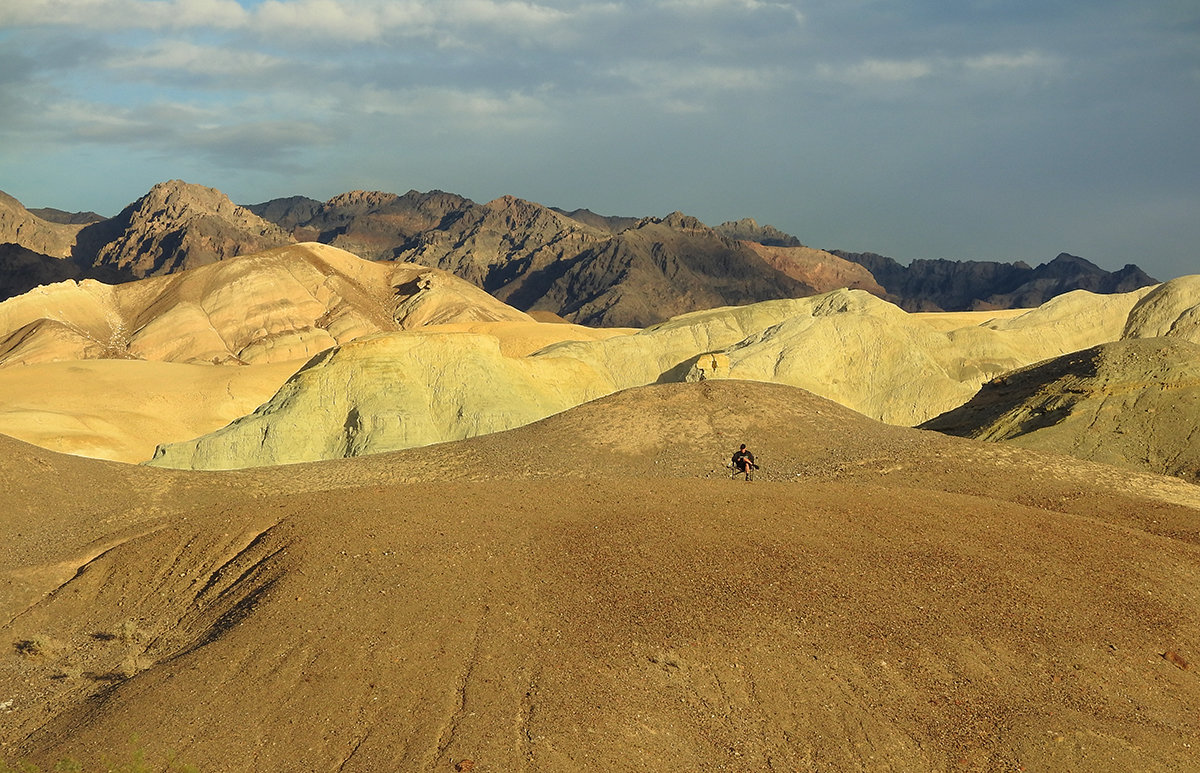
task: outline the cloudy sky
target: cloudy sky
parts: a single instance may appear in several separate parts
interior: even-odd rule
[[[114,214],[160,181],[176,178],[219,188],[240,204],[300,193],[320,200],[350,189],[448,190],[483,202],[507,192],[548,205],[643,217],[681,210],[710,223],[749,216],[792,233],[811,246],[878,252],[898,258],[1021,259],[1036,264],[1066,250],[1113,270],[1133,261],[1161,279],[1200,270],[1200,4],[1193,0],[668,0],[656,2],[545,0],[0,0],[0,188],[28,205]]]

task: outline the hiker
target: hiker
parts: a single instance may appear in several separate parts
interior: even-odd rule
[[[735,477],[740,473],[745,473],[747,482],[752,479],[752,470],[759,468],[755,462],[753,453],[747,450],[746,444],[742,443],[738,451],[734,453],[732,458],[733,476]]]

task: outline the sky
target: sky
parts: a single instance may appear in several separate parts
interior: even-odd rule
[[[1200,270],[1200,2],[1189,0],[664,0],[657,2],[540,0],[0,0],[0,188],[26,205],[113,215],[159,182],[175,178],[218,188],[243,205],[296,194],[323,200],[347,190],[446,190],[483,202],[507,193],[551,206],[625,216],[664,216],[677,209],[712,224],[750,216],[818,248],[881,253],[905,261],[928,258],[1045,262],[1066,251],[1113,270],[1133,262],[1161,280]]]

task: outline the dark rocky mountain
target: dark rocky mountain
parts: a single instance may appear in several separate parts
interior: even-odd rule
[[[1058,295],[1079,289],[1100,293],[1127,292],[1159,282],[1133,264],[1114,272],[1109,272],[1082,258],[1063,253],[1051,261],[1034,268],[1023,262],[1007,263],[987,261],[917,260],[906,266],[888,257],[872,253],[853,253],[831,249],[833,254],[861,265],[868,269],[885,289],[889,300],[909,311],[953,311],[1035,307]]]
[[[86,226],[80,231],[72,252],[74,260],[84,267],[111,270],[130,278],[158,275],[212,263],[228,258],[261,251],[292,242],[292,237],[278,226],[263,219],[246,208],[236,205],[218,190],[176,180],[156,185],[144,196],[128,206],[114,218]]]
[[[272,222],[284,229],[290,231],[313,218],[324,203],[318,200],[302,196],[293,196],[252,205],[245,205],[245,208],[267,221]]]
[[[309,198],[280,210],[279,201],[293,202],[293,199],[271,201],[249,207],[288,230],[297,241],[316,241],[332,245],[372,260],[391,260],[417,234],[440,227],[444,219],[456,217],[465,210],[479,205],[463,197],[441,191],[421,192],[411,190],[403,195],[374,191],[350,191],[311,208]],[[306,211],[309,216],[300,218]]]
[[[555,310],[569,320],[585,324],[643,327],[692,310],[815,294],[813,287],[772,267],[750,247],[719,234],[696,219],[677,212],[663,219],[648,218],[574,259],[548,286],[534,308]]]

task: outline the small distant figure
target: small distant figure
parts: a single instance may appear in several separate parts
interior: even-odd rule
[[[753,471],[758,469],[753,453],[747,449],[746,444],[743,443],[733,455],[732,459],[733,477],[735,478],[740,474],[745,474],[745,478],[749,483],[753,478]]]

